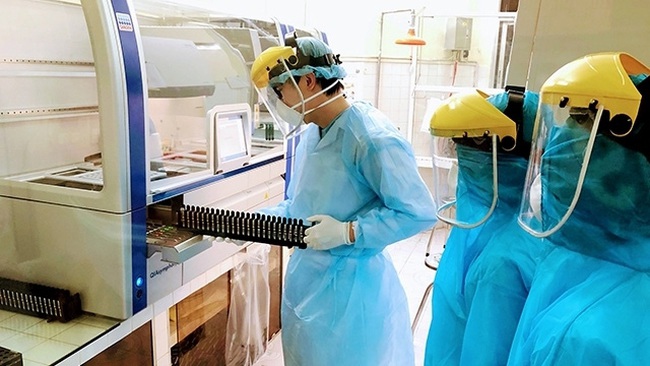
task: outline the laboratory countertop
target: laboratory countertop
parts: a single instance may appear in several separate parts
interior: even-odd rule
[[[0,347],[21,353],[25,365],[49,365],[59,360],[100,336],[119,324],[118,320],[90,315],[83,315],[66,323],[55,321],[49,322],[44,319],[12,312],[0,310]]]
[[[251,150],[252,154],[249,164],[254,164],[271,158],[277,156],[284,154],[284,148],[283,144],[278,145],[276,144],[263,145],[259,144],[253,144]]]

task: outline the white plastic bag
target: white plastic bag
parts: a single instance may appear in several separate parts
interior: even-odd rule
[[[265,353],[268,337],[270,299],[269,278],[269,258],[270,246],[265,244],[255,244],[247,247],[246,259],[232,270],[231,287],[231,300],[229,309],[226,338],[226,365],[231,366],[250,366]]]

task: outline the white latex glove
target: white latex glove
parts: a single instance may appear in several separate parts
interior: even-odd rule
[[[234,244],[238,246],[242,246],[247,243],[246,241],[234,239],[218,237],[216,237],[215,240],[215,242],[222,243],[230,243]]]
[[[316,225],[304,230],[306,235],[303,240],[307,245],[309,247],[316,250],[328,250],[343,245],[347,245],[351,244],[349,236],[349,227],[350,223],[346,222],[341,222],[328,215],[315,215],[307,218],[308,221],[317,223]]]

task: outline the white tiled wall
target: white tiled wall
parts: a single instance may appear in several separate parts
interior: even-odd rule
[[[354,100],[362,100],[372,103],[388,116],[406,138],[408,125],[412,123],[412,143],[417,156],[429,156],[429,136],[425,119],[427,108],[430,99],[443,100],[452,95],[448,93],[425,91],[416,91],[413,99],[414,105],[412,122],[408,120],[411,84],[411,61],[404,59],[382,59],[380,66],[375,58],[343,60],[343,64],[348,74],[346,78],[346,91],[349,97]],[[480,85],[488,85],[489,73],[489,68],[470,61],[437,60],[433,61],[420,60],[416,68],[416,78],[415,85],[422,87],[434,86],[439,87],[476,87]],[[377,80],[377,71],[380,71],[380,80]]]

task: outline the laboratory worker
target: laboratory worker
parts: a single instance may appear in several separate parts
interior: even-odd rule
[[[267,48],[253,63],[251,73],[254,84],[270,113],[286,122],[287,135],[293,134],[297,127],[302,129],[295,156],[296,162],[287,192],[287,199],[264,213],[306,220],[315,225],[306,230],[307,249],[293,251],[288,264],[281,308],[282,340],[285,365],[294,366],[380,366],[406,366],[415,364],[407,300],[393,264],[384,250],[389,245],[431,228],[436,222],[433,198],[419,174],[411,147],[387,117],[368,103],[347,101],[341,81],[346,75],[339,59],[323,41],[310,37],[288,37],[284,46]]]
[[[509,87],[507,92],[489,96],[479,90],[450,97],[433,113],[430,124],[434,144],[451,146],[447,150],[434,146],[434,162],[444,161],[440,151],[455,151],[458,166],[456,201],[439,202],[439,219],[453,225],[435,280],[433,303],[433,316],[425,353],[425,365],[506,365],[511,344],[536,266],[546,251],[540,241],[530,236],[519,227],[516,220],[524,184],[531,138],[538,102],[538,94]],[[434,164],[436,183],[440,182],[441,170]],[[448,214],[455,207],[455,218]]]
[[[519,220],[522,227],[532,235],[543,238],[554,248],[541,264],[533,280],[531,288],[514,341],[509,361],[509,365],[611,365],[626,366],[647,364],[650,359],[650,232],[650,105],[650,69],[627,53],[597,53],[574,61],[557,70],[541,87],[540,108],[551,112],[538,115]]]

